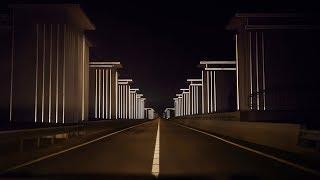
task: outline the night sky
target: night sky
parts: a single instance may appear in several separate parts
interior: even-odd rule
[[[186,78],[200,78],[201,74],[199,69],[196,66],[200,60],[209,59],[235,59],[233,33],[225,30],[225,27],[231,17],[237,12],[317,12],[320,8],[314,3],[306,3],[309,1],[303,1],[304,4],[283,2],[281,3],[264,0],[240,1],[181,1],[122,1],[118,0],[110,1],[77,1],[44,1],[48,3],[79,3],[90,19],[96,26],[96,30],[87,33],[89,39],[92,43],[94,47],[90,51],[91,60],[98,59],[114,60],[121,61],[124,67],[120,72],[120,78],[130,78],[134,80],[134,87],[140,89],[147,99],[147,106],[153,107],[160,113],[167,107],[173,106],[173,98],[180,88],[187,88]],[[9,3],[43,3],[43,1],[2,1],[0,6],[4,7]]]

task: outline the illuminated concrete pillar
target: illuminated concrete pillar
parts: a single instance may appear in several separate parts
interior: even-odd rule
[[[168,119],[174,116],[175,116],[175,111],[174,113],[175,109],[176,108],[166,108],[164,112],[164,118]]]
[[[182,97],[183,109],[182,114],[183,116],[188,115],[189,115],[190,110],[189,95],[189,89],[180,89],[182,92]]]
[[[177,117],[178,115],[178,101],[177,103],[178,99],[177,98],[173,98],[174,102],[174,116]]]
[[[133,118],[130,116],[131,110],[132,112],[131,107],[132,106],[131,104],[132,98],[130,92],[130,84],[133,82],[132,79],[118,79],[119,97],[118,101],[119,107],[119,115],[121,119],[129,119]]]
[[[201,99],[202,93],[202,79],[189,79],[186,81],[190,82],[189,88],[190,108],[190,114],[199,114],[200,111],[201,113],[202,105],[202,97]]]
[[[177,116],[183,116],[183,103],[182,98],[183,100],[183,95],[181,94],[176,94],[177,98],[176,99],[177,104],[176,102],[177,106],[176,105],[177,108]]]
[[[130,92],[130,104],[129,111],[130,109],[129,114],[129,119],[137,119],[137,91],[139,91],[139,89],[131,89],[129,90]]]
[[[0,119],[4,122],[25,122],[48,123],[75,123],[83,120],[87,120],[88,113],[87,109],[88,105],[88,76],[89,48],[90,44],[85,37],[84,31],[89,30],[94,30],[94,26],[82,11],[78,5],[48,5],[44,6],[34,5],[23,5],[10,5],[9,23],[4,25],[6,28],[3,33],[1,27],[0,44],[0,70],[1,74],[0,79],[2,86],[0,89],[1,96],[0,101]],[[55,17],[58,11],[62,16]]]
[[[137,94],[136,99],[136,108],[137,106],[136,111],[136,119],[140,119],[140,100],[141,96],[140,98],[139,94]]]
[[[119,95],[118,90],[118,74],[117,69],[122,67],[120,62],[90,62],[90,68],[89,72],[90,74],[90,102],[89,114],[91,119],[117,119],[118,115],[118,99]]]
[[[237,67],[233,67],[236,65],[236,61],[201,61],[199,66],[203,68],[203,75],[202,79],[203,85],[203,96],[204,106],[204,113],[212,113],[217,112],[217,108],[218,104],[217,99],[218,98],[217,93],[217,72],[235,72]],[[239,98],[237,97],[236,97],[235,101],[237,101],[234,103],[238,103],[237,99]],[[233,91],[235,92],[238,90],[236,89]],[[224,94],[220,94],[219,97],[223,95]],[[229,87],[230,90],[233,87]],[[237,92],[236,96],[239,96]],[[222,102],[220,100],[220,106]],[[237,84],[236,87],[238,87]],[[238,107],[238,105],[235,106]],[[225,93],[227,92],[222,92]]]
[[[146,115],[145,116],[146,119],[154,119],[154,109],[152,108],[145,108]]]
[[[137,94],[136,97],[136,119],[142,119],[141,114],[142,116],[141,110],[142,112],[142,96],[144,95],[140,94]]]
[[[145,117],[145,102],[146,98],[141,98],[141,111],[140,109],[141,115],[141,119],[144,119]]]

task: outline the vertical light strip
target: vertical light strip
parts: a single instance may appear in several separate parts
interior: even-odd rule
[[[128,85],[126,85],[125,88],[125,119],[128,119]]]
[[[134,118],[137,119],[137,100],[136,93],[134,93]]]
[[[120,85],[121,89],[120,93],[121,93],[120,97],[121,99],[119,103],[120,105],[120,115],[122,120],[123,116],[123,85]]]
[[[102,118],[105,119],[105,71],[106,70],[102,69]]]
[[[98,69],[95,69],[95,118],[98,118]]]
[[[52,79],[52,24],[50,24],[50,41],[49,58],[49,94],[48,115],[48,120],[50,124],[51,122],[51,105],[52,97],[51,99],[52,91],[51,93],[52,89],[52,81],[51,83]]]
[[[187,93],[183,96],[185,96],[185,100],[186,106],[185,104],[186,110],[185,111],[185,115],[188,115],[188,94]]]
[[[180,98],[180,103],[179,101],[180,105],[180,116],[183,116],[183,107],[182,98]]]
[[[210,113],[214,112],[213,111],[213,104],[214,98],[212,93],[213,89],[213,82],[214,84],[213,79],[212,71],[210,71],[210,82],[209,80],[210,84]]]
[[[178,116],[180,116],[180,109],[179,98],[177,98],[177,109],[178,107],[177,112],[178,112]]]
[[[120,89],[120,85],[117,86],[117,91],[119,95],[118,94],[118,98],[117,101],[120,101],[121,95],[121,93],[119,93]],[[120,107],[119,109],[120,102],[118,102],[117,107],[118,105],[118,116],[120,119],[120,114],[119,116],[120,112]]]
[[[130,112],[129,113],[129,117],[130,119],[134,119],[133,116],[133,107],[134,109],[133,104],[133,94],[134,93],[130,92],[130,99],[129,97],[130,104],[129,102],[130,106],[129,110]]]
[[[126,91],[127,94],[126,99],[127,103],[126,101],[126,110],[127,116],[126,114],[126,119],[129,119],[129,111],[130,103],[129,99],[130,95],[130,91],[128,90],[130,90],[130,86],[128,85],[125,87],[127,88]]]
[[[249,33],[249,66],[250,82],[250,108],[252,111],[253,105],[253,99],[252,95],[253,91],[252,87],[253,89],[252,80],[252,47],[251,40],[252,36],[250,31]]]
[[[11,64],[10,81],[10,96],[9,113],[9,120],[11,123],[12,119],[12,112],[13,94],[13,79],[14,61],[14,50],[15,42],[14,44],[15,39],[14,35],[15,29],[14,15],[14,11],[15,10],[11,9],[12,15],[12,25],[11,42]],[[38,23],[37,26],[37,52],[36,59],[38,56]],[[35,117],[35,123],[36,121],[36,115]],[[35,116],[36,114],[36,109],[35,111]],[[37,82],[37,79],[36,80]]]
[[[216,93],[216,71],[213,71],[213,80],[214,88],[213,86],[214,90],[213,88],[214,92],[214,98],[213,96],[214,102],[214,112],[218,111],[217,110],[217,106]]]
[[[126,119],[126,85],[123,85],[123,103],[124,101],[123,106],[123,119]]]
[[[122,85],[118,86],[120,87],[119,96],[120,96],[119,105],[120,118],[123,118],[122,114],[123,116],[123,105],[122,107],[123,103],[122,104],[123,100],[123,86]]]
[[[197,104],[196,97],[196,86],[192,86],[192,105],[193,105],[191,109],[192,109],[192,113],[191,111],[192,114],[196,114],[196,102]]]
[[[186,109],[187,107],[186,111],[186,115],[189,115],[189,108],[190,104],[189,93],[187,93],[186,96]]]
[[[122,119],[125,119],[125,85],[122,85]]]
[[[129,87],[127,84],[126,89],[126,119],[128,119],[129,109]]]
[[[193,89],[194,87],[190,85],[189,86],[189,90],[191,98],[190,97],[191,103],[190,101],[191,107],[191,113],[189,114],[193,114],[194,107],[193,102],[194,104],[194,99],[193,101],[194,97],[193,94],[194,96]]]
[[[66,82],[65,84],[66,80],[65,81],[66,73],[66,34],[67,36],[66,28],[66,24],[64,24],[64,47],[63,62],[63,101],[62,116],[62,122],[65,123],[65,86]]]
[[[98,72],[98,117],[100,120],[101,116],[101,69],[99,69]]]
[[[196,110],[195,112],[196,107],[196,103],[195,94],[196,96],[195,92],[196,94],[195,87],[196,86],[191,86],[192,88],[191,87],[192,91],[192,99],[191,106],[192,104],[191,109],[192,109],[191,113],[194,114],[195,114]]]
[[[123,85],[123,101],[122,99],[123,103],[123,106],[122,104],[123,108],[123,112],[122,115],[123,113],[122,118],[125,119],[125,115],[126,113],[125,114],[126,110],[125,108],[126,102],[125,104],[126,100],[125,97],[126,99],[126,93],[125,95],[126,91],[125,92],[126,88],[126,85]]]
[[[118,95],[117,91],[118,85],[118,72],[116,71],[115,81],[116,87],[115,86],[116,92],[116,102],[115,100],[116,104],[116,119],[118,119],[117,112],[118,114],[118,103],[117,105],[118,101]]]
[[[196,97],[197,95],[196,99],[197,97],[197,102],[199,102],[199,88],[198,85],[196,90],[197,92]],[[199,103],[197,103],[197,106],[196,113],[199,114]],[[199,87],[202,88],[202,86]]]
[[[183,109],[182,111],[183,115],[186,115],[186,99],[185,94],[182,94],[182,97]]]
[[[141,118],[141,113],[142,105],[142,101],[140,97],[138,100],[138,116],[140,120]]]
[[[131,110],[132,106],[131,101],[132,103],[131,98],[132,94],[131,96],[130,85],[129,88],[129,119],[132,119],[131,111],[132,112]]]
[[[256,95],[257,105],[257,110],[261,109],[260,108],[260,99],[259,92],[260,94],[259,89],[259,65],[258,63],[259,59],[258,44],[258,32],[256,32],[256,38],[255,36],[256,43],[255,41],[256,50],[255,48],[256,52],[256,91],[257,95],[256,93],[257,97]]]
[[[131,115],[132,113],[132,119],[135,119],[135,115],[134,117],[135,111],[135,106],[134,102],[135,104],[134,96],[134,92],[132,95],[132,100],[131,98],[132,102],[131,101],[132,105],[132,110]]]
[[[86,35],[82,34],[82,121],[83,121],[85,117],[84,118],[85,114],[85,106],[84,108],[85,104],[85,72],[86,74],[85,67],[85,62],[86,64],[85,59],[85,36]]]
[[[182,115],[185,115],[185,97],[183,93],[182,96]]]
[[[188,111],[187,113],[188,103],[187,93],[186,92],[184,96],[185,98],[185,115],[187,115]]]
[[[140,104],[141,106],[140,102],[140,98],[138,98],[137,101],[137,116],[139,120],[140,118],[140,113],[141,115],[140,111],[140,107],[141,109]]]
[[[56,104],[55,111],[56,109],[55,116],[55,122],[58,123],[58,104],[59,100],[58,100],[59,95],[58,90],[59,92],[59,32],[60,26],[58,23],[57,28],[57,39],[56,44],[57,42],[56,55],[56,99],[55,106]]]
[[[119,100],[120,98],[119,103],[119,113],[121,120],[123,117],[123,85],[119,85]]]
[[[132,105],[132,113],[131,111],[132,115],[132,119],[135,119],[135,101],[134,96],[135,96],[133,92],[132,96],[132,100],[131,98],[132,102],[131,101]]]
[[[45,98],[44,100],[45,88],[45,42],[46,44],[45,39],[45,23],[43,26],[44,30],[43,28],[43,58],[42,73],[42,109],[41,122],[44,122],[44,104]]]
[[[110,68],[109,71],[109,90],[108,88],[109,94],[109,119],[112,119],[112,108],[111,110],[112,106],[112,95],[111,97],[112,93],[111,95],[112,91],[112,84],[111,86],[112,78],[112,73]]]
[[[138,99],[135,93],[136,98],[135,96],[135,119],[139,119],[138,112],[139,109],[138,104]]]
[[[182,117],[184,114],[184,95],[182,93],[181,104],[182,107],[181,112]]]
[[[138,116],[140,120],[141,118],[141,98],[138,98]]]
[[[238,36],[236,33],[235,37],[236,45],[235,49],[236,47],[236,84],[237,92],[236,91],[237,95],[236,93],[237,99],[237,109],[239,112],[240,108],[239,93],[239,61],[238,46]]]
[[[109,114],[108,109],[108,87],[109,89],[108,84],[109,84],[108,81],[109,80],[108,77],[108,73],[109,69],[105,69],[105,75],[104,73],[105,79],[105,119],[108,119],[109,116],[107,115]]]
[[[206,81],[207,87],[207,94],[206,92],[207,96],[207,112],[208,114],[210,110],[209,109],[210,105],[209,107],[210,100],[209,102],[209,73],[210,72],[206,71],[207,77],[206,75],[207,83]]]
[[[121,120],[122,116],[122,97],[123,99],[122,92],[122,85],[118,85],[119,99],[119,105],[118,103],[119,111],[119,117]]]
[[[196,98],[196,94],[197,90],[196,92],[196,86],[192,86],[193,90],[193,94],[192,97],[194,106],[193,104],[193,111],[192,109],[193,112],[191,113],[196,114],[197,103],[198,103]]]
[[[135,108],[136,111],[135,114],[137,120],[139,118],[138,114],[139,116],[138,111],[139,113],[138,109],[139,111],[138,102],[137,94],[135,94],[135,98],[136,102],[135,100],[136,105],[135,103],[136,110]]]
[[[128,119],[131,119],[131,98],[130,85],[128,88],[128,95],[129,93],[128,98],[129,96],[128,103]]]
[[[35,101],[34,118],[34,122],[37,122],[37,118],[38,102],[38,97],[37,99],[38,95],[38,62],[39,48],[38,50],[39,46],[39,24],[36,24],[36,64],[35,81]],[[10,117],[10,122],[11,120],[11,115]],[[10,112],[11,114],[11,109]]]
[[[177,98],[176,102],[177,100],[177,116],[180,116],[180,112],[179,99]]]
[[[195,110],[195,114],[198,114],[199,104],[198,91],[198,86],[196,86],[194,87],[195,91],[195,103],[196,107]]]
[[[153,176],[155,176],[157,178],[160,172],[160,120],[158,120],[158,124],[157,131],[155,147],[154,151],[152,167],[152,172],[151,172]]]
[[[263,110],[266,110],[266,99],[265,94],[266,96],[265,87],[266,89],[265,85],[266,87],[265,82],[265,61],[264,57],[265,59],[264,44],[264,34],[265,33],[261,32],[261,39],[262,43],[261,41],[262,51],[262,69],[263,73],[262,71],[263,79]]]
[[[185,96],[186,100],[186,113],[184,114],[188,115],[188,94],[186,92]]]
[[[204,114],[204,107],[205,109],[204,104],[204,75],[202,70],[201,72],[201,78],[202,80],[201,85],[201,89],[202,103],[201,101],[202,105],[202,109],[201,107],[202,111],[202,114]]]

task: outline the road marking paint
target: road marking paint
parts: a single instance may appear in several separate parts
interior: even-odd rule
[[[155,147],[153,159],[152,169],[152,173],[155,177],[159,177],[158,176],[160,172],[160,160],[159,162],[160,156],[160,120],[158,120],[158,124],[157,131]]]
[[[272,155],[267,154],[262,152],[248,147],[235,143],[222,138],[206,132],[190,127],[180,124],[176,123],[175,124],[188,129],[207,135],[222,141],[229,144],[233,145],[246,150],[260,155],[274,160],[279,162],[293,167],[303,171],[311,173],[315,175],[320,176],[320,172],[316,170],[309,168],[303,166],[286,160],[276,157]]]
[[[18,169],[32,164],[58,155],[81,147],[98,141],[111,136],[125,131],[133,128],[147,124],[153,122],[147,121],[149,122],[146,122],[129,127],[112,133],[105,135],[87,142],[80,144],[64,150],[48,155],[41,157],[38,158],[34,160],[29,161],[24,163],[10,168],[1,172],[0,171],[0,175]]]

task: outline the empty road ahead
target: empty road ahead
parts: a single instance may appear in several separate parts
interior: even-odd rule
[[[235,178],[269,179],[273,178],[282,179],[294,178],[309,179],[316,179],[316,177],[304,171],[238,147],[202,133],[186,128],[165,120],[155,120],[113,135],[77,148],[42,160],[14,170],[12,173],[20,175],[30,175],[44,177],[55,175],[66,177],[77,175],[84,177],[94,175],[98,177],[123,177],[154,178],[151,171],[160,170],[158,178],[196,177],[224,179]],[[155,150],[156,139],[157,135],[160,141],[157,151]],[[158,123],[160,128],[158,132]],[[159,157],[159,161],[155,160]]]

